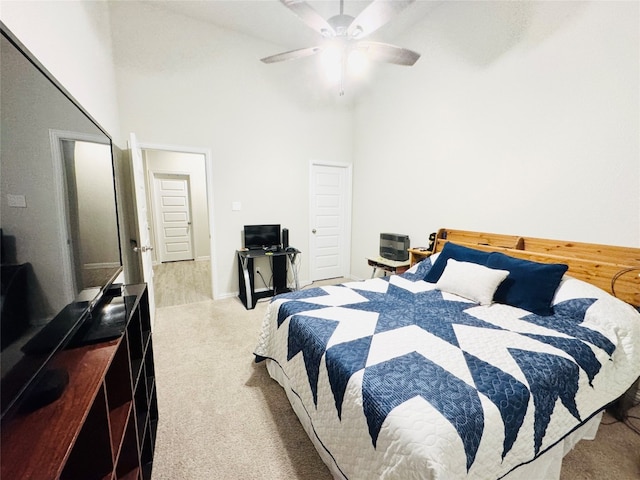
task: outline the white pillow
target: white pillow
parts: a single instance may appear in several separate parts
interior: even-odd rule
[[[493,269],[479,264],[458,261],[451,258],[446,261],[448,262],[440,278],[436,284],[436,288],[442,291],[448,292],[473,301],[482,305],[488,305],[492,303],[494,294],[497,288],[509,274],[509,271]]]

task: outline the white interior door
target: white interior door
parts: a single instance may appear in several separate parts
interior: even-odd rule
[[[148,221],[148,214],[145,175],[142,153],[137,141],[135,134],[131,132],[129,142],[130,156],[132,163],[133,176],[137,214],[139,241],[139,245],[135,247],[137,252],[141,255],[142,262],[143,278],[147,285],[151,324],[153,327],[155,316],[155,300],[153,284],[153,265],[152,252],[153,248],[151,244],[150,231]]]
[[[310,276],[312,281],[344,276],[348,274],[350,259],[350,222],[351,200],[351,166],[347,165],[312,162],[310,169],[310,259]]]
[[[192,223],[189,175],[181,174],[158,173],[154,175],[154,210],[159,262],[167,262],[189,260],[194,259],[191,227]]]

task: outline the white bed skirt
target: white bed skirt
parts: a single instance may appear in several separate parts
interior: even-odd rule
[[[537,459],[529,463],[520,466],[501,479],[506,480],[530,480],[534,478],[543,478],[547,480],[559,480],[563,457],[582,439],[591,440],[595,438],[602,416],[602,411],[591,419]],[[293,409],[320,456],[331,472],[334,478],[344,480],[345,478],[337,467],[331,455],[325,448],[315,434],[309,418],[297,395],[292,392],[288,380],[277,363],[267,359],[266,361],[267,369],[271,377],[279,383],[283,388]]]

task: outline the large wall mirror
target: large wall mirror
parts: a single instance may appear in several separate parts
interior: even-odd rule
[[[79,311],[86,305],[87,310],[122,270],[116,203],[111,139],[75,102],[3,26],[0,49],[0,218],[2,246],[2,356],[3,391],[5,373],[21,360],[23,345],[72,304]]]

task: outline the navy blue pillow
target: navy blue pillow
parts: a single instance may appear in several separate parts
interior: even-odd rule
[[[483,265],[485,265],[491,253],[466,247],[449,242],[447,242],[444,246],[440,254],[434,263],[432,267],[427,273],[423,280],[432,283],[436,283],[442,274],[449,258],[453,258],[454,260],[468,262]]]
[[[564,274],[569,266],[562,264],[545,264],[511,257],[498,252],[494,252],[489,255],[486,266],[492,268],[506,270],[510,272],[506,279],[501,283],[494,295],[494,301],[527,310],[541,316],[548,316],[553,314],[552,303],[555,293]]]

